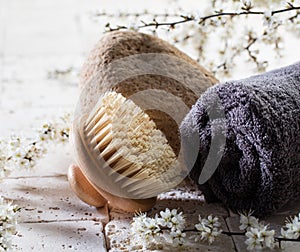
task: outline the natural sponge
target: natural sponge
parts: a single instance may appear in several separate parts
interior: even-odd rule
[[[177,111],[185,109],[181,106],[176,106],[173,100],[168,100],[168,96],[172,95],[181,100],[183,104],[190,108],[205,90],[217,82],[213,75],[185,54],[165,41],[153,36],[132,31],[118,31],[109,33],[102,37],[86,60],[81,73],[80,87],[82,91],[80,102],[81,109],[83,113],[90,111],[97,102],[99,95],[112,90],[123,95],[126,99],[129,97],[149,115],[156,125],[166,136],[174,151],[178,154],[180,147],[180,143],[178,131],[178,124],[170,114],[174,115],[179,114],[185,115],[188,111]],[[151,99],[144,99],[136,94],[148,90]],[[169,112],[165,113],[162,109],[163,106],[167,108]],[[160,104],[157,109],[153,104]],[[156,90],[151,93],[149,90]]]

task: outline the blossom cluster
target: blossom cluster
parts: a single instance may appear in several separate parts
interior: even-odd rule
[[[70,114],[66,114],[55,122],[49,123],[44,124],[41,128],[37,129],[36,136],[32,138],[28,138],[21,136],[12,135],[10,139],[6,139],[0,140],[0,179],[8,176],[12,170],[19,168],[29,169],[34,167],[39,159],[47,152],[47,148],[50,142],[66,142],[69,137]]]
[[[199,217],[199,223],[195,224],[195,229],[185,230],[185,219],[182,212],[178,213],[176,209],[171,210],[167,208],[165,211],[161,211],[159,216],[157,213],[154,218],[149,217],[144,213],[140,213],[133,217],[131,232],[136,243],[140,245],[145,249],[150,250],[161,249],[170,245],[179,248],[183,248],[187,242],[186,237],[186,232],[191,231],[196,232],[196,235],[190,236],[190,240],[194,238],[195,242],[202,241],[206,241],[210,246],[221,234],[226,235],[240,235],[246,237],[245,242],[247,246],[247,250],[253,250],[272,249],[276,247],[278,242],[279,248],[281,248],[281,242],[287,239],[290,241],[300,242],[300,213],[296,216],[287,220],[285,226],[282,227],[281,232],[281,236],[275,237],[275,231],[252,215],[252,212],[246,213],[240,213],[240,233],[223,231],[218,217],[210,215],[206,218]],[[164,231],[170,231],[167,233]]]
[[[184,240],[186,235],[183,231],[185,223],[185,219],[182,212],[179,212],[175,209],[171,210],[167,208],[165,211],[161,211],[159,216],[157,213],[154,218],[149,217],[144,213],[140,213],[136,215],[133,219],[131,230],[136,239],[144,248],[148,249],[151,247],[158,247],[167,242],[167,241],[162,235],[164,230],[169,230],[169,244],[176,247],[184,245]]]
[[[110,23],[106,23],[105,30],[110,31],[125,29],[135,30],[157,35],[176,45],[214,73],[218,77],[229,77],[239,67],[241,60],[249,66],[248,69],[254,73],[258,72],[265,71],[270,63],[283,55],[285,43],[288,43],[284,39],[288,31],[293,36],[300,37],[300,0],[280,1],[236,0],[226,1],[219,0],[209,1],[201,1],[199,9],[193,10],[185,10],[185,5],[184,1],[174,1],[165,13],[151,13],[147,11],[136,13],[121,12],[113,15],[105,12],[95,14],[98,19],[109,17]],[[112,25],[112,23],[123,22],[123,24]]]
[[[251,212],[247,214],[240,214],[240,222],[241,224],[239,228],[243,231],[247,231],[246,232],[245,234],[247,238],[245,242],[248,246],[247,247],[248,250],[260,250],[264,248],[271,248],[271,249],[275,247],[275,240],[274,236],[275,234],[275,230],[270,230],[268,225],[264,225],[263,223],[260,223],[258,219],[253,216],[251,216]]]
[[[287,219],[285,226],[281,229],[281,233],[284,238],[293,239],[299,239],[300,235],[300,214],[299,212],[298,216],[294,216],[293,218]]]
[[[12,249],[12,237],[16,232],[17,219],[16,215],[19,210],[19,209],[16,205],[12,205],[12,203],[4,200],[1,196],[0,199],[0,251],[8,251]]]
[[[213,243],[217,236],[219,236],[222,232],[221,228],[220,230],[221,224],[218,217],[214,217],[211,215],[209,215],[207,219],[199,217],[199,219],[200,223],[196,224],[195,227],[199,232],[200,234],[200,240],[206,240],[210,243],[209,244]],[[199,240],[199,236],[196,236],[195,240],[196,242]]]
[[[12,170],[15,170],[20,168],[25,169],[29,169],[34,167],[39,159],[47,152],[47,148],[50,142],[63,143],[67,141],[69,137],[70,114],[66,114],[55,122],[45,124],[36,132],[37,136],[32,138],[28,138],[21,136],[12,135],[9,139],[0,140],[0,180],[8,176]],[[0,196],[0,252],[10,250],[12,246],[12,237],[16,232],[16,225],[17,223],[16,212],[20,209],[11,203],[6,201]]]

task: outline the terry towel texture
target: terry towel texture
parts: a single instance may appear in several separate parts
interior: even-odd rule
[[[200,98],[193,107],[182,123],[181,130],[184,152],[187,159],[195,140],[195,131],[199,137],[199,153],[190,175],[193,180],[198,183],[199,177],[208,156],[212,139],[212,132],[223,132],[226,137],[226,142],[223,146],[224,153],[212,177],[205,183],[199,186],[208,201],[220,200],[235,211],[253,210],[255,215],[261,217],[269,215],[277,210],[289,201],[300,196],[300,62],[290,66],[241,80],[222,83],[208,89]],[[210,119],[206,111],[216,104],[216,96],[219,100],[221,105],[217,109],[224,112],[224,118],[221,116]],[[222,153],[222,143],[220,143],[217,152]]]

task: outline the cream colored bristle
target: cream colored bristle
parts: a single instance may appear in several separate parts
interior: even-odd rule
[[[92,143],[97,143],[99,142],[106,136],[111,132],[111,125],[109,124],[105,126],[100,130],[96,132],[97,133],[91,135],[89,132],[88,137],[92,137]]]
[[[163,133],[157,129],[155,124],[146,113],[145,113],[132,101],[115,92],[108,92],[101,97],[93,112],[92,112],[87,120],[84,128],[86,137],[90,142],[91,148],[99,153],[98,155],[104,159],[111,168],[107,175],[110,176],[115,175],[115,183],[120,183],[120,187],[125,189],[129,192],[133,192],[137,195],[148,195],[147,190],[151,193],[159,192],[159,187],[165,186],[166,181],[162,181],[164,173],[177,162],[176,156]],[[150,187],[155,184],[155,188]]]
[[[118,151],[111,156],[107,161],[108,164],[111,165],[117,163],[125,154],[126,156],[126,152],[118,150]],[[115,169],[116,169],[115,165],[114,168]]]
[[[90,117],[87,121],[88,123],[86,127],[86,130],[89,131],[91,130],[96,122],[100,120],[105,113],[105,110],[102,106],[97,112],[96,116],[90,116]]]
[[[134,166],[131,161],[130,163],[128,160],[127,160],[123,158],[124,159],[119,160],[114,166],[114,169],[111,169],[110,173],[108,174],[111,175],[114,173],[124,169],[129,168],[131,168],[127,170],[134,170]],[[125,174],[124,176],[126,176]]]
[[[108,133],[108,134],[104,136],[104,138],[100,140],[97,144],[95,148],[97,150],[101,150],[108,146],[110,142],[111,142],[113,137],[111,132]]]
[[[132,175],[140,170],[142,166],[139,164],[135,164],[131,166],[130,169],[128,169],[122,173],[122,175],[128,177],[132,176]]]
[[[117,150],[113,148],[110,148],[106,147],[108,148],[104,149],[105,150],[101,152],[101,156],[106,160],[108,160],[111,156],[117,152]]]
[[[104,128],[109,125],[110,125],[111,122],[110,121],[108,117],[106,116],[101,117],[100,119],[89,132],[88,135],[89,136],[93,134],[97,134],[99,132]]]

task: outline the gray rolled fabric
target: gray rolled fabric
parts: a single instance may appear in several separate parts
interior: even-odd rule
[[[252,210],[256,216],[263,217],[271,214],[282,207],[290,200],[300,198],[300,62],[293,65],[241,80],[225,82],[209,88],[199,99],[183,121],[180,128],[184,156],[188,164],[193,166],[189,176],[198,184],[200,173],[208,169],[213,175],[203,184],[198,185],[208,202],[219,200],[235,211],[247,211]],[[196,146],[199,150],[197,160],[191,160],[190,154]],[[214,153],[210,157],[209,153]]]

